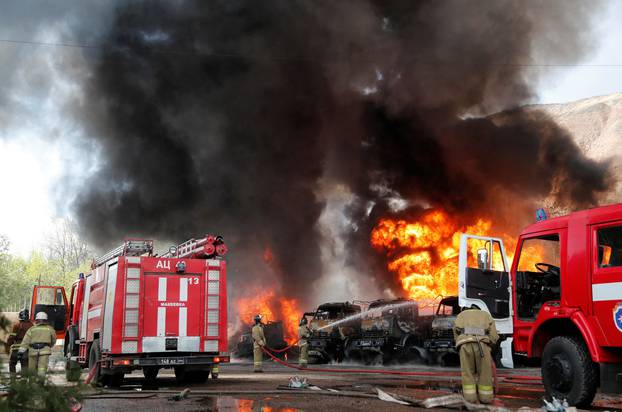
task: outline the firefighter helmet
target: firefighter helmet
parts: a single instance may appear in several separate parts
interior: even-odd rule
[[[29,316],[29,310],[25,308],[20,311],[18,316],[19,318],[19,320],[26,321],[24,320],[28,320]]]
[[[308,323],[308,321],[306,317],[302,317],[302,319],[301,319],[299,324],[300,326],[307,325]]]
[[[254,318],[255,324],[259,324],[260,323],[262,319],[262,315],[261,314],[257,314]]]
[[[43,312],[38,312],[36,315],[35,320],[38,321],[46,321],[48,320],[48,316],[47,313]]]

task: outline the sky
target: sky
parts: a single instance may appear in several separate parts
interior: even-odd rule
[[[10,251],[25,256],[33,250],[44,246],[46,234],[51,231],[56,220],[67,216],[68,211],[61,206],[69,203],[68,194],[59,192],[57,183],[62,179],[65,187],[71,187],[71,182],[80,182],[80,176],[86,174],[97,163],[92,158],[86,159],[65,140],[48,139],[50,133],[71,133],[71,128],[64,124],[59,108],[64,100],[73,93],[72,85],[64,83],[62,73],[48,61],[54,57],[54,49],[0,43],[0,65],[10,65],[13,54],[33,53],[30,63],[41,68],[36,75],[34,84],[32,78],[23,79],[17,69],[16,78],[10,79],[13,89],[10,94],[4,93],[0,85],[0,174],[0,188],[2,195],[0,206],[0,233],[8,236],[12,244]],[[599,95],[622,92],[622,59],[619,46],[622,42],[622,26],[619,22],[622,15],[622,0],[611,0],[607,10],[597,21],[597,41],[593,46],[593,51],[579,66],[558,68],[540,82],[537,87],[538,97],[534,103],[561,103]],[[36,33],[25,26],[20,40],[55,41],[54,30]],[[9,119],[2,110],[3,98],[6,105],[18,106],[24,110],[11,111],[15,117]],[[10,39],[7,33],[0,28],[0,35]],[[535,66],[532,70],[543,70]],[[56,27],[60,32],[64,27]]]

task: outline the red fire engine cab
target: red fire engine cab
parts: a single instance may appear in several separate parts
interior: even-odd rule
[[[519,236],[511,268],[508,264],[501,239],[463,234],[461,238],[459,262],[459,300],[461,306],[476,306],[491,313],[501,336],[501,361],[504,366],[513,367],[513,355],[540,359],[543,383],[548,395],[567,400],[571,405],[584,406],[591,403],[599,387],[602,393],[622,393],[622,203],[572,213],[566,216],[548,219],[543,210],[538,211],[538,222],[524,229]]]
[[[226,263],[223,257],[228,250],[221,237],[207,236],[198,240],[192,239],[175,247],[171,247],[168,253],[158,256],[153,254],[153,240],[128,239],[120,246],[94,260],[91,271],[85,277],[82,273],[73,285],[67,301],[63,287],[37,286],[33,294],[32,308],[36,311],[38,307],[57,316],[53,320],[57,327],[65,325],[65,356],[94,371],[96,380],[117,386],[122,381],[124,374],[140,368],[147,379],[155,379],[160,368],[174,368],[177,379],[197,382],[206,380],[211,375],[217,377],[219,363],[228,361]],[[49,294],[54,296],[53,304],[41,304],[38,299]]]

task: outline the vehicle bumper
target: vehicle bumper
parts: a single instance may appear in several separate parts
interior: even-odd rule
[[[456,352],[455,344],[452,340],[442,339],[432,339],[424,342],[424,348],[431,352]]]
[[[141,356],[133,356],[115,355],[109,356],[102,360],[102,368],[129,371],[146,367],[150,367],[169,368],[179,366],[188,366],[211,365],[230,362],[230,358],[228,354],[186,354],[182,355],[168,354],[149,354]]]

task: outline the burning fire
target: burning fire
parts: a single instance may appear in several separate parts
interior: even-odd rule
[[[409,222],[403,220],[381,219],[373,230],[371,236],[371,244],[376,250],[386,252],[389,258],[388,269],[399,277],[402,286],[410,298],[418,300],[433,300],[440,296],[456,295],[458,287],[458,262],[460,234],[465,233],[483,236],[490,235],[492,221],[482,218],[469,225],[461,224],[442,210],[433,210],[426,213],[417,221]],[[516,240],[503,234],[504,245],[508,256],[508,264],[510,264]],[[476,249],[483,247],[482,243],[474,241],[469,243],[470,252],[469,256],[476,256]],[[493,254],[493,269],[502,267],[500,254]]]
[[[298,308],[298,303],[296,299],[277,298],[274,290],[259,291],[250,297],[239,298],[236,303],[240,320],[243,324],[248,324],[253,322],[254,316],[261,313],[264,322],[275,321],[283,321],[284,339],[290,344],[297,339],[298,324],[302,313]]]

